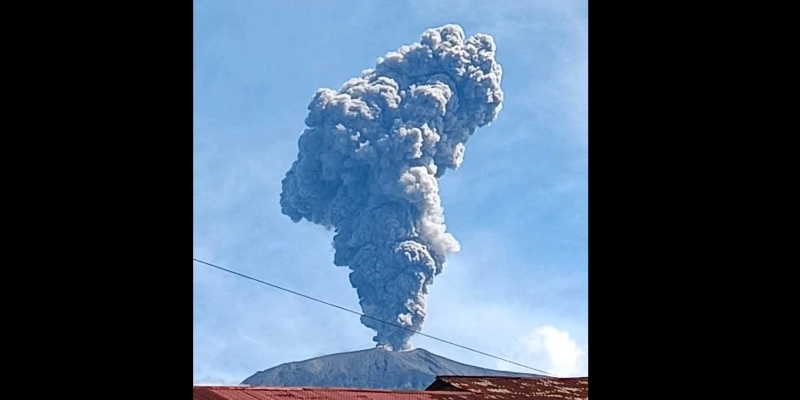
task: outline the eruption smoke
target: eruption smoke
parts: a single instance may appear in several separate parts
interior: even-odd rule
[[[462,163],[467,140],[477,130],[497,118],[504,97],[500,86],[502,69],[495,59],[496,47],[492,36],[480,34],[467,38],[459,25],[446,25],[424,32],[419,43],[401,47],[378,60],[375,68],[363,71],[361,77],[348,80],[339,91],[320,89],[311,101],[305,129],[298,140],[299,154],[283,180],[280,201],[282,212],[297,223],[302,219],[334,229],[334,265],[350,267],[350,283],[356,289],[364,315],[419,331],[425,318],[425,296],[434,276],[441,273],[446,254],[459,251],[459,242],[446,230],[437,179],[443,176],[447,168],[455,170]],[[367,318],[361,317],[361,323],[377,332],[373,339],[378,345],[397,351],[410,348],[411,332]]]

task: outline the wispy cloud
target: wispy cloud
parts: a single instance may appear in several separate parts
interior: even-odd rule
[[[518,363],[535,366],[559,377],[588,376],[588,346],[580,347],[567,331],[560,330],[552,326],[542,326],[531,333],[515,341],[510,348],[505,351],[507,357]],[[498,361],[497,365],[499,369],[523,372],[531,372],[523,368],[503,361]]]
[[[241,380],[220,378],[218,377],[205,377],[193,381],[193,385],[202,386],[217,386],[215,385],[223,386],[227,386],[236,385],[240,384]]]

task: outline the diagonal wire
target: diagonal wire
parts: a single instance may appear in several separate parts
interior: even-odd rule
[[[542,373],[549,376],[554,376],[554,375],[540,369],[531,367],[477,350],[472,348],[461,345],[436,337],[396,324],[378,319],[350,309],[343,307],[300,293],[264,281],[241,273],[224,268],[202,260],[193,257],[193,261],[200,263],[225,272],[259,283],[320,303],[366,318],[420,335],[426,337],[470,351],[502,361]]]

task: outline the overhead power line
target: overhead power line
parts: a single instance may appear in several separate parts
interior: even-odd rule
[[[381,320],[350,309],[333,304],[274,284],[234,271],[213,264],[193,257],[193,261],[200,263],[225,272],[280,290],[329,306],[366,318],[401,329],[451,345],[505,362],[545,374],[549,376],[554,376],[554,375],[540,369],[531,367],[477,350],[472,348],[461,345],[436,337],[393,323]]]

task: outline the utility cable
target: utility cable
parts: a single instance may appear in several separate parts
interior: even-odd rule
[[[227,269],[193,257],[194,261],[231,274],[266,285],[273,288],[280,290],[323,304],[382,323],[395,327],[454,346],[486,356],[515,365],[535,371],[554,377],[555,376],[545,371],[499,357],[468,347],[461,345],[408,328],[400,325],[385,321],[380,320],[356,311],[327,302],[316,298],[293,291],[238,272]]]

